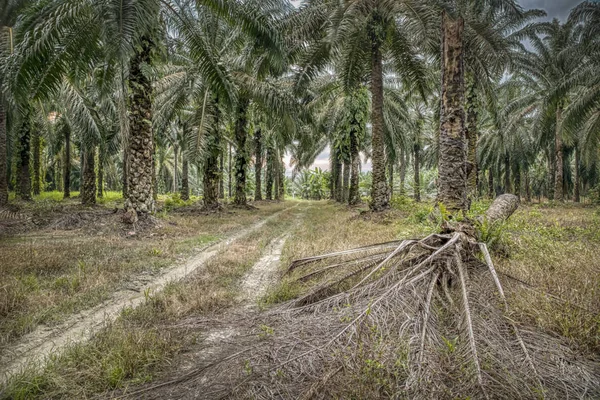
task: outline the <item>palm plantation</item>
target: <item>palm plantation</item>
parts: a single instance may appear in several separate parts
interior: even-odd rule
[[[0,15],[0,256],[9,266],[0,268],[0,354],[0,398],[77,398],[128,396],[132,398],[491,398],[600,398],[598,304],[597,257],[600,187],[600,3],[583,0],[562,20],[524,7],[521,1],[253,0],[3,0]],[[67,348],[74,331],[93,320],[94,324]]]

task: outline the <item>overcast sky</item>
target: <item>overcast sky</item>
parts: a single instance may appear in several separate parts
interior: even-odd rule
[[[557,18],[564,22],[567,18],[571,9],[583,0],[520,0],[519,3],[526,9],[541,9],[546,11],[547,17],[543,20],[552,20],[553,18]],[[329,147],[324,152],[319,155],[311,168],[318,167],[324,169],[329,169]],[[366,163],[363,162],[362,168],[364,172],[371,170],[371,166],[370,162]],[[291,174],[291,170],[289,166],[289,154],[285,159],[288,174]],[[298,0],[292,0],[292,3],[297,6],[302,1]]]

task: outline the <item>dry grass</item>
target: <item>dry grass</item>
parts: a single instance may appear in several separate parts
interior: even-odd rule
[[[211,260],[194,275],[184,281],[170,284],[161,292],[148,297],[145,304],[135,309],[125,309],[118,320],[103,330],[88,343],[72,346],[61,355],[51,360],[43,371],[30,368],[11,378],[0,398],[22,399],[35,398],[85,398],[92,395],[149,381],[163,368],[182,347],[192,344],[202,332],[181,322],[185,319],[214,313],[235,304],[238,292],[237,288],[241,279],[260,257],[266,245],[287,230],[293,222],[292,211],[286,211],[274,220],[270,220],[260,229],[237,241]]]
[[[118,216],[107,213],[103,205],[89,211],[72,203],[77,200],[68,200],[65,204],[51,198],[27,204],[24,213],[35,213],[39,218],[48,220],[62,218],[70,213],[78,213],[92,217],[83,225],[68,230],[38,229],[18,236],[0,236],[0,314],[0,349],[15,339],[31,331],[41,324],[52,325],[62,321],[70,315],[96,305],[109,298],[112,292],[120,288],[133,286],[140,276],[150,277],[159,270],[187,257],[188,254],[284,208],[287,205],[275,203],[266,204],[257,211],[237,210],[215,214],[180,214],[175,211],[161,216],[159,226],[141,235],[123,236]]]
[[[147,304],[135,310],[127,310],[119,320],[87,345],[76,346],[63,356],[53,361],[42,374],[25,373],[10,384],[7,398],[85,397],[153,379],[181,349],[189,348],[201,332],[187,323],[200,315],[209,316],[235,304],[237,284],[246,271],[258,260],[265,245],[292,225],[292,214],[287,213],[270,222],[250,237],[241,240],[210,262],[203,271],[187,281],[171,285],[161,293],[148,299]],[[513,317],[520,325],[534,325],[570,339],[573,346],[592,355],[600,352],[600,261],[597,256],[600,243],[600,213],[594,208],[566,205],[554,207],[523,206],[507,224],[492,234],[497,250],[493,255],[497,270],[525,281],[537,288],[535,292],[502,276],[508,294]],[[282,273],[293,259],[397,239],[419,238],[438,229],[426,218],[431,205],[396,202],[396,209],[382,217],[372,218],[369,214],[361,215],[355,210],[325,202],[302,203],[307,206],[306,214],[284,247],[281,265]],[[171,213],[165,219],[178,225],[164,224],[160,233],[169,237],[125,241],[115,237],[116,244],[131,243],[131,248],[123,247],[124,253],[152,251],[156,243],[170,242],[172,248],[159,248],[160,256],[175,257],[183,249],[195,246],[200,234],[218,237],[280,209],[280,205],[269,205],[257,212],[236,211],[233,215],[223,214],[193,217],[188,214]],[[354,354],[364,368],[355,378],[351,393],[361,398],[394,392],[394,378],[386,375],[377,353]],[[265,307],[299,296],[310,288],[292,283],[284,276],[279,284],[266,295],[262,302]],[[403,343],[398,345],[399,374],[402,373]],[[69,277],[77,276],[77,264],[72,263]],[[539,291],[562,297],[566,302],[554,300]],[[69,292],[62,289],[53,294],[59,298]],[[0,243],[0,254],[8,246],[3,239]],[[475,210],[484,209],[486,204],[475,204]],[[48,269],[59,268],[47,260]],[[29,262],[10,269],[17,271]],[[22,285],[34,285],[25,278]],[[171,239],[171,235],[179,235],[177,242]],[[18,302],[5,302],[18,308]],[[39,278],[39,269],[31,273]],[[12,276],[2,271],[0,276]]]
[[[554,332],[569,339],[583,350],[598,354],[600,350],[600,262],[598,250],[600,246],[600,215],[595,208],[570,205],[559,207],[523,207],[509,222],[505,228],[508,236],[505,240],[509,251],[509,257],[499,257],[496,262],[498,270],[509,274],[535,287],[534,291],[521,284],[512,285],[511,307],[514,313],[514,317],[523,322],[536,325],[544,330]],[[557,296],[565,301],[557,300],[543,293]]]

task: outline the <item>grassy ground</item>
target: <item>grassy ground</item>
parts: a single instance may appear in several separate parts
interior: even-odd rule
[[[236,304],[237,286],[245,273],[260,257],[265,245],[289,228],[293,233],[283,249],[280,282],[272,287],[260,303],[265,307],[292,298],[307,289],[290,283],[282,273],[292,259],[396,239],[422,237],[438,229],[427,217],[431,209],[431,204],[415,204],[407,200],[399,199],[394,202],[395,209],[381,217],[325,202],[300,203],[306,210],[298,224],[294,223],[297,211],[289,211],[262,227],[260,231],[237,242],[210,262],[206,269],[184,282],[173,284],[161,293],[149,298],[145,305],[135,310],[125,310],[120,318],[87,344],[75,346],[50,362],[44,371],[26,371],[12,380],[2,396],[10,398],[81,398],[150,381],[174,368],[179,352],[192,346],[201,331],[187,329],[185,321],[190,318],[213,316]],[[507,224],[485,233],[485,238],[491,246],[497,270],[527,282],[538,289],[531,290],[505,277],[501,277],[508,289],[513,317],[518,323],[532,325],[562,335],[587,354],[597,354],[600,350],[600,261],[597,257],[597,249],[600,244],[600,213],[597,208],[568,205],[535,205],[521,207]],[[168,214],[166,218],[177,222],[176,226],[166,225],[169,239],[151,238],[117,241],[125,255],[137,251],[148,260],[180,254],[182,247],[189,249],[194,244],[181,244],[200,239],[198,234],[219,236],[284,207],[271,204],[257,212],[239,212],[232,216],[205,216],[198,218]],[[106,260],[91,251],[86,263],[106,264]],[[78,276],[77,258],[72,256],[71,278]],[[164,240],[171,243],[172,249],[165,243],[154,256],[152,249]],[[485,210],[487,203],[474,204],[474,210]],[[567,301],[553,300],[542,292],[550,293]],[[25,262],[13,270],[25,269],[32,264]],[[54,296],[61,298],[65,296],[59,290]],[[124,260],[127,270],[133,267]],[[4,245],[4,238],[0,243],[0,252]],[[39,243],[30,248],[35,250]]]
[[[105,197],[105,203],[90,210],[77,205],[77,200],[60,201],[60,197],[51,192],[39,197],[32,203],[19,204],[21,213],[33,213],[40,218],[50,218],[56,213],[64,219],[80,215],[91,217],[72,226],[56,228],[54,222],[49,222],[40,229],[31,229],[20,235],[0,236],[0,280],[0,350],[39,325],[55,325],[74,313],[96,305],[107,299],[117,289],[134,285],[141,275],[149,279],[162,268],[184,259],[188,254],[282,209],[286,205],[266,202],[258,211],[238,210],[218,214],[200,215],[191,210],[179,213],[175,205],[173,212],[159,212],[159,227],[152,229],[150,233],[139,235],[123,235],[117,215],[110,212],[120,201],[120,197],[110,193]]]
[[[135,309],[125,309],[119,318],[88,343],[73,346],[61,355],[51,359],[43,372],[32,366],[15,377],[7,384],[6,391],[0,395],[7,399],[52,398],[85,398],[91,395],[152,380],[155,375],[181,348],[194,342],[202,332],[195,329],[191,330],[177,322],[189,316],[210,314],[235,304],[238,293],[237,288],[241,279],[260,257],[265,246],[290,228],[295,218],[292,209],[267,222],[257,231],[237,241],[210,261],[196,274],[183,282],[172,283],[162,292],[154,296],[148,297],[145,304]]]

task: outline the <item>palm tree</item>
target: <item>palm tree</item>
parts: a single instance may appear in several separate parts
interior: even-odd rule
[[[542,39],[538,35],[531,36],[530,41],[533,47],[533,51],[527,51],[516,61],[521,72],[520,80],[528,87],[528,91],[520,98],[515,100],[509,107],[517,115],[527,116],[534,112],[537,118],[533,129],[540,134],[539,140],[544,147],[548,146],[548,159],[553,177],[553,198],[557,201],[564,201],[564,175],[565,165],[564,160],[565,140],[570,142],[569,131],[563,128],[564,112],[568,102],[568,91],[563,90],[563,83],[571,78],[579,62],[568,50],[575,44],[574,27],[572,23],[561,24],[557,19],[545,25],[545,35]]]
[[[371,190],[371,201],[370,206],[373,211],[382,211],[389,207],[390,190],[386,178],[384,134],[384,97],[383,93],[384,59],[395,67],[395,73],[405,79],[408,87],[422,88],[424,84],[422,59],[418,57],[414,43],[425,37],[424,31],[425,25],[411,17],[419,16],[419,21],[427,21],[421,6],[412,2],[375,0],[366,2],[354,0],[343,2],[307,2],[305,7],[300,10],[295,26],[302,42],[309,44],[300,61],[302,68],[297,80],[299,87],[303,87],[328,66],[331,61],[340,65],[340,75],[345,87],[351,88],[367,74],[370,78],[371,105],[373,182]],[[320,16],[315,20],[314,15]]]
[[[30,0],[8,0],[2,2],[2,7],[0,7],[0,206],[5,206],[8,202],[8,184],[7,125],[7,118],[6,103],[8,100],[8,93],[4,91],[5,83],[5,77],[8,71],[6,69],[7,60],[12,54],[14,50],[15,39],[13,29],[16,20],[19,13],[29,5]]]

